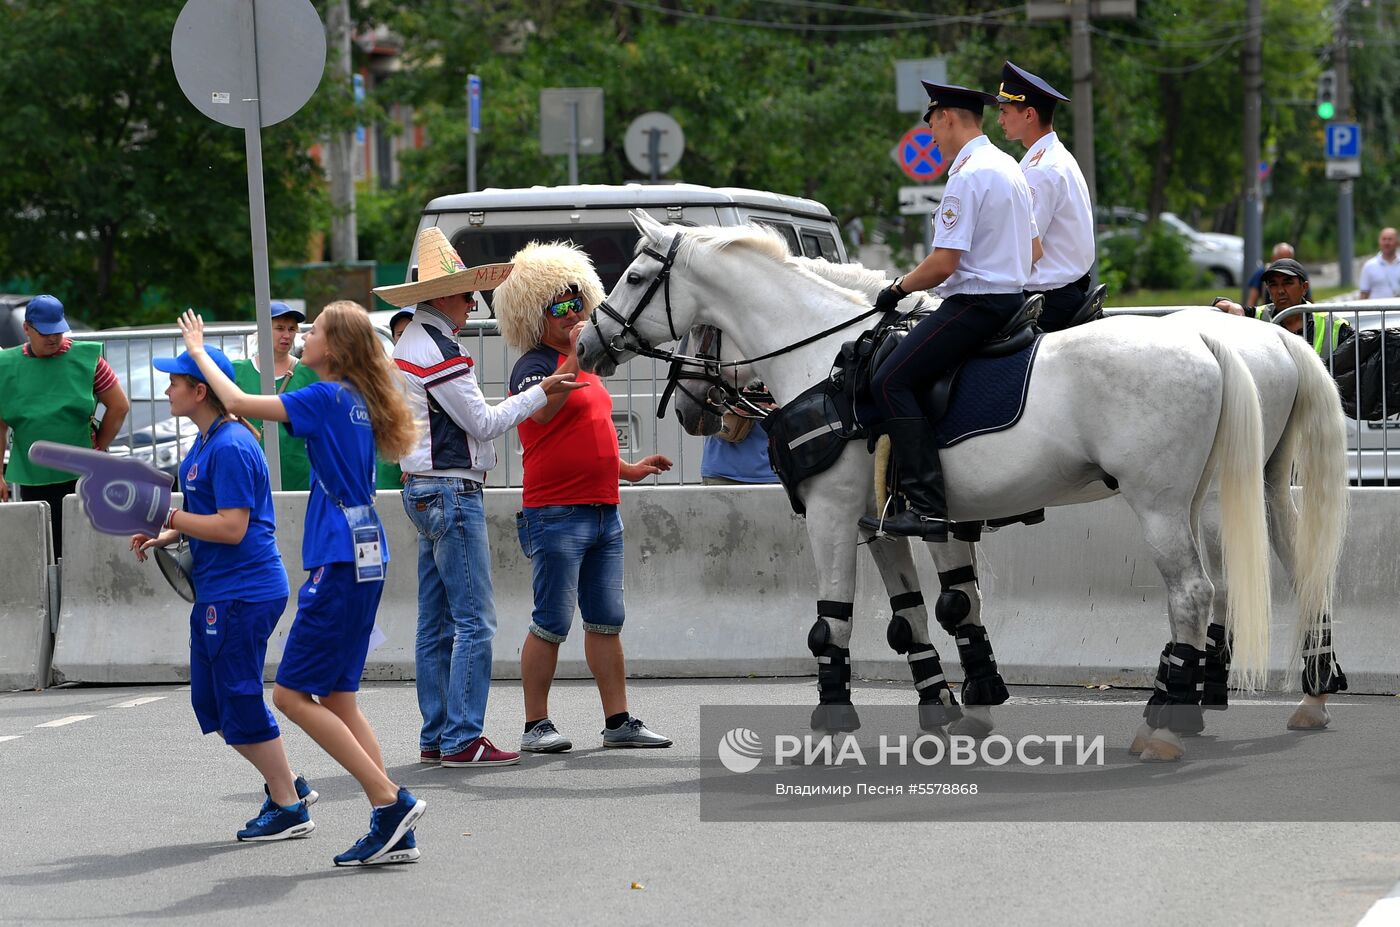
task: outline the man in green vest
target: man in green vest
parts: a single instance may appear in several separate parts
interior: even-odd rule
[[[1258,307],[1244,307],[1223,297],[1217,297],[1213,303],[1216,308],[1229,313],[1257,318],[1264,321],[1277,321],[1281,326],[1307,340],[1324,361],[1330,358],[1335,348],[1352,335],[1352,327],[1339,317],[1325,312],[1307,312],[1285,315],[1286,311],[1300,305],[1310,303],[1308,273],[1301,263],[1291,258],[1283,258],[1269,263],[1262,277],[1262,283],[1270,301]]]
[[[275,391],[278,396],[319,380],[316,373],[290,353],[306,315],[282,302],[273,300],[270,304],[272,332]],[[284,422],[278,435],[282,490],[310,491],[310,467],[304,439],[292,436]],[[260,350],[256,356],[234,362],[235,382],[244,392],[255,395],[262,392],[260,366],[267,353]],[[250,418],[251,423],[261,431],[264,422]]]
[[[62,557],[62,499],[75,490],[76,481],[71,473],[40,466],[29,460],[28,450],[35,441],[46,440],[105,452],[118,434],[131,406],[112,368],[102,356],[101,342],[73,340],[63,336],[69,329],[61,301],[50,295],[39,295],[27,304],[23,328],[29,342],[0,352],[0,449],[13,429],[13,444],[4,480],[0,480],[0,501],[9,501],[9,482],[18,485],[20,501],[48,501],[52,520],[55,556]],[[107,409],[99,425],[93,421],[98,402]]]

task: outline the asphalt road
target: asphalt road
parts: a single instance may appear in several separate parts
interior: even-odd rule
[[[859,923],[1088,924],[1336,925],[1357,923],[1400,877],[1400,823],[1249,823],[977,822],[705,823],[700,818],[700,764],[713,762],[715,747],[700,743],[700,705],[810,705],[813,680],[634,680],[632,709],[677,744],[661,751],[603,751],[597,697],[589,683],[563,682],[555,688],[553,718],[577,745],[568,756],[526,757],[520,766],[476,771],[429,768],[416,763],[418,718],[412,685],[373,685],[361,701],[382,739],[391,775],[430,803],[417,832],[423,859],[414,865],[341,871],[330,860],[365,831],[367,806],[354,783],[294,727],[284,730],[293,764],[323,796],[313,809],[317,830],[305,840],[241,846],[231,836],[261,801],[256,772],[214,737],[199,738],[184,688],[164,687],[76,689],[0,695],[0,924],[99,922],[233,924],[291,922],[391,925],[426,923]],[[1374,767],[1370,744],[1392,765],[1395,699],[1371,699],[1362,711],[1335,710],[1337,734],[1316,735],[1300,752],[1333,752],[1338,770]],[[501,746],[514,746],[523,720],[518,683],[496,684],[487,731]],[[1256,778],[1265,791],[1290,752],[1287,745],[1274,752],[1246,751],[1218,768]],[[1037,706],[1143,697],[1143,693],[1017,688],[1016,701]],[[1390,794],[1357,793],[1383,819],[1400,817],[1400,777],[1390,774],[1357,785]],[[907,705],[912,699],[905,685],[857,684],[859,705]],[[1221,761],[1200,749],[1162,776]],[[1278,705],[1268,740],[1281,733],[1288,708]]]

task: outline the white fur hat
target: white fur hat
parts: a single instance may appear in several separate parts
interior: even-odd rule
[[[604,298],[602,284],[587,253],[569,242],[540,243],[532,241],[512,258],[513,272],[495,289],[492,304],[503,337],[510,346],[521,351],[531,350],[540,344],[544,329],[544,309],[561,294],[575,287],[583,299],[586,319]]]

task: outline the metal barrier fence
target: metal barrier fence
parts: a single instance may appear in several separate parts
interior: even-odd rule
[[[172,327],[124,331],[74,332],[74,338],[100,341],[133,406],[112,452],[131,454],[173,474],[198,432],[191,421],[171,417],[163,394],[169,377],[151,367],[151,357],[177,355],[182,348],[179,329]],[[634,459],[653,453],[665,454],[675,462],[673,470],[654,479],[656,483],[699,484],[702,439],[685,434],[675,419],[659,420],[654,413],[664,384],[665,365],[653,359],[635,358],[606,380],[614,402],[614,420],[624,458]],[[1369,368],[1380,383],[1380,415],[1348,419],[1349,472],[1354,483],[1370,485],[1400,485],[1400,403],[1389,403],[1385,388],[1390,374],[1383,346]],[[487,401],[496,403],[506,396],[508,375],[519,355],[504,343],[495,320],[468,320],[458,338],[476,362],[475,371]],[[1326,316],[1325,330],[1330,333],[1336,320],[1344,321],[1353,332],[1388,327],[1389,314],[1400,314],[1400,299],[1313,303],[1281,313],[1276,323],[1300,316]],[[236,360],[255,351],[255,323],[211,324],[205,338]],[[498,462],[490,481],[493,486],[519,486],[522,478],[519,442],[513,430],[495,440]],[[1327,352],[1324,358],[1335,371],[1339,359],[1351,351],[1352,368],[1362,367],[1363,338],[1358,337]],[[1106,315],[1162,316],[1194,306],[1108,308]],[[1353,390],[1355,406],[1362,405],[1363,378],[1358,376]],[[388,333],[381,332],[388,350]],[[1384,346],[1390,338],[1376,338]],[[1391,432],[1398,432],[1393,446]]]
[[[192,421],[171,416],[164,392],[170,378],[150,365],[153,357],[176,356],[184,347],[177,327],[72,333],[74,338],[100,342],[133,407],[112,447],[113,453],[132,455],[174,475],[198,433]],[[635,358],[606,380],[614,405],[613,417],[623,457],[631,460],[659,452],[673,460],[674,469],[651,480],[665,484],[698,484],[703,439],[686,434],[674,417],[658,421],[655,410],[665,382],[665,365],[653,359]],[[520,354],[507,347],[494,320],[468,320],[458,338],[476,362],[474,370],[487,401],[495,404],[507,396],[507,377]],[[256,353],[256,324],[252,323],[212,323],[206,330],[206,341],[236,360]],[[513,429],[495,440],[498,462],[489,482],[493,486],[520,486],[522,477],[519,442]],[[380,331],[387,351],[392,346],[387,331]]]

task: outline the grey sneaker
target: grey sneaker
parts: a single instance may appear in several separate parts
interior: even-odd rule
[[[531,731],[523,735],[519,749],[524,752],[547,753],[559,753],[569,751],[573,746],[571,741],[559,733],[551,720],[544,719],[533,727]]]
[[[635,717],[630,718],[615,730],[603,730],[603,746],[609,748],[663,748],[672,746],[671,740],[648,729],[641,720]]]

